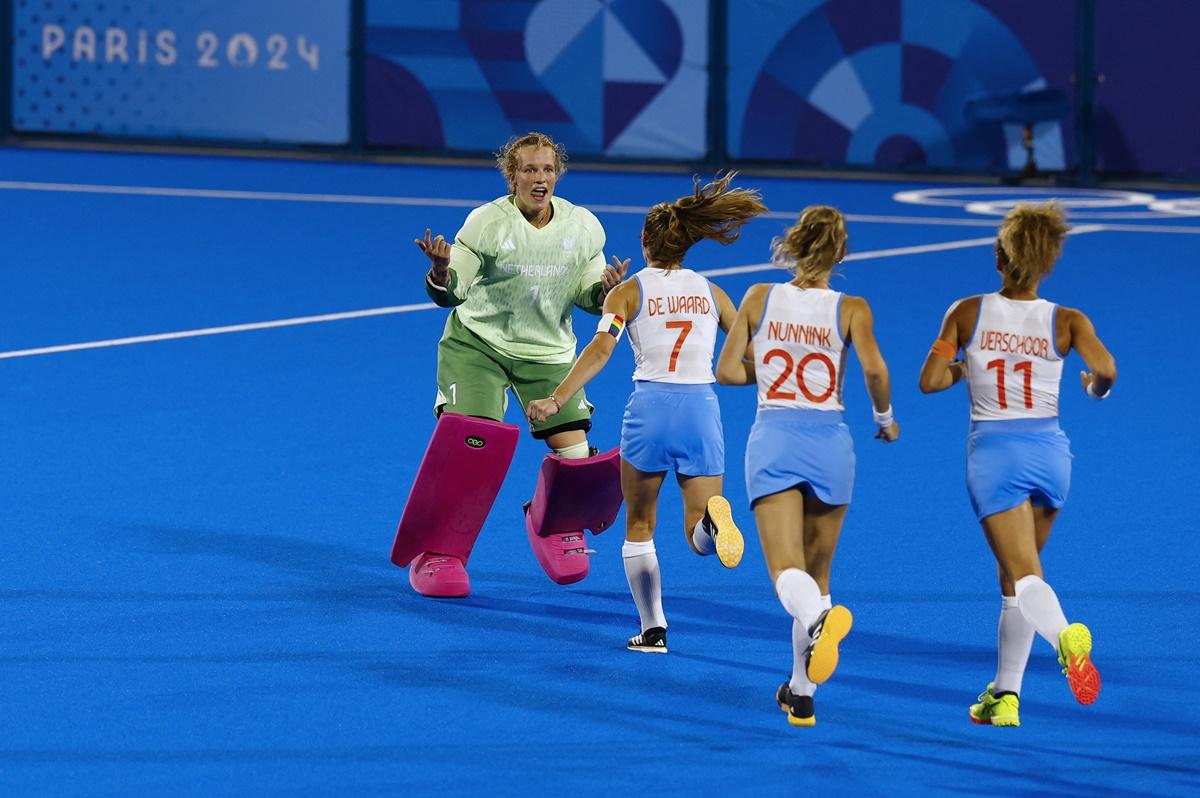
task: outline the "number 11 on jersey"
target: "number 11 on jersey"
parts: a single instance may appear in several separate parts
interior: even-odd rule
[[[986,364],[987,369],[995,369],[997,378],[997,393],[999,409],[1007,409],[1008,405],[1006,392],[1005,371],[1005,359],[995,359]],[[1013,365],[1013,372],[1023,372],[1024,379],[1023,404],[1026,409],[1033,409],[1032,388],[1032,361],[1027,360],[1018,362]]]

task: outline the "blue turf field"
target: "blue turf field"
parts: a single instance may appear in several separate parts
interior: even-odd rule
[[[791,729],[773,703],[773,691],[790,668],[789,620],[773,596],[746,504],[741,461],[755,401],[751,389],[719,389],[728,440],[728,494],[748,534],[747,558],[736,572],[693,556],[681,538],[678,489],[663,491],[658,540],[672,653],[651,658],[622,649],[637,623],[620,564],[621,527],[595,539],[591,577],[566,589],[546,580],[526,544],[519,506],[531,493],[543,446],[525,437],[470,563],[475,592],[463,602],[419,599],[387,557],[395,524],[432,426],[434,352],[446,311],[422,308],[424,259],[411,242],[427,226],[451,236],[471,206],[504,192],[493,169],[0,149],[0,286],[0,640],[0,793],[5,795],[264,794],[607,794],[626,788],[669,794],[904,794],[1187,795],[1200,791],[1200,732],[1190,711],[1200,654],[1199,546],[1192,514],[1197,374],[1190,346],[1200,222],[1134,205],[1078,209],[1076,223],[1107,225],[1073,236],[1043,295],[1086,310],[1118,360],[1121,377],[1108,403],[1088,402],[1077,386],[1078,358],[1066,367],[1062,418],[1076,454],[1072,494],[1043,560],[1069,616],[1091,625],[1105,690],[1092,708],[1075,705],[1046,643],[1035,640],[1018,731],[972,727],[965,709],[993,674],[998,597],[992,560],[967,503],[963,473],[966,397],[962,389],[926,398],[916,390],[916,374],[950,300],[995,288],[988,243],[997,218],[950,206],[899,204],[892,195],[919,185],[745,177],[780,217],[755,221],[735,246],[698,245],[687,265],[705,270],[764,263],[769,243],[807,203],[833,203],[850,214],[851,254],[835,287],[869,298],[890,368],[902,441],[887,448],[875,442],[860,373],[847,376],[848,417],[858,450],[858,485],[834,568],[833,596],[857,615],[836,676],[817,692],[817,728]],[[614,254],[636,258],[642,209],[690,189],[688,175],[576,172],[563,178],[558,193],[597,210]],[[588,392],[598,408],[592,442],[615,446],[632,365],[625,343]],[[41,348],[387,307],[385,315],[41,354]],[[781,272],[762,270],[715,277],[736,301],[753,282],[782,279]]]

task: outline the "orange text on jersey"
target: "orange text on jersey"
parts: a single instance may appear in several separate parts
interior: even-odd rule
[[[1024,335],[988,330],[983,330],[979,338],[981,350],[1021,354],[1049,359],[1049,342],[1047,338],[1043,337]]]
[[[711,304],[709,298],[702,295],[673,295],[665,297],[652,297],[648,299],[648,315],[680,314],[707,315],[711,313]]]
[[[832,332],[830,328],[773,321],[768,321],[767,336],[768,340],[803,343],[809,345],[818,345],[832,349],[831,338]]]

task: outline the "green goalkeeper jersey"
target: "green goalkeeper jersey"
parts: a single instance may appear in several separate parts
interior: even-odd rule
[[[463,325],[508,358],[541,363],[568,363],[575,357],[576,343],[571,319],[574,305],[596,315],[601,310],[600,283],[605,267],[604,253],[605,233],[593,213],[556,196],[552,197],[553,217],[543,228],[535,228],[523,217],[511,195],[497,199],[472,211],[455,237],[450,259],[451,282],[444,290],[427,283],[427,290],[437,304],[452,307]]]

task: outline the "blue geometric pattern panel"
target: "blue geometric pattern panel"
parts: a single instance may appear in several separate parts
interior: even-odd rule
[[[1060,170],[1072,162],[1073,127],[1068,100],[1073,65],[1074,3],[1045,3],[1040,0],[797,0],[788,4],[763,0],[729,0],[727,138],[731,157],[744,160],[795,161],[833,165],[991,170],[1021,168],[1026,157],[1021,141],[1023,126],[1032,125],[1034,153],[1040,169]],[[1046,104],[1047,93],[1063,102]]]
[[[369,0],[367,8],[366,139],[373,146],[439,150],[490,151],[514,134],[539,129],[565,144],[571,152],[590,155],[690,159],[702,158],[707,151],[708,35],[708,0],[446,0],[416,4]]]
[[[349,80],[350,0],[298,3],[293,0],[189,0],[12,0],[12,127],[19,132],[148,137],[338,145],[349,142]]]

